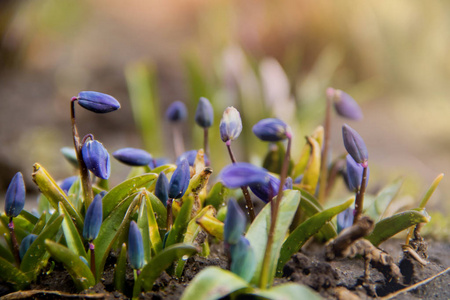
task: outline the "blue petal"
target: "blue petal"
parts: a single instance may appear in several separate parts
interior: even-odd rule
[[[131,221],[129,230],[128,241],[128,254],[131,267],[138,270],[142,268],[144,264],[144,254],[143,241],[141,233],[135,221]]]
[[[101,143],[95,140],[90,140],[83,144],[82,151],[82,156],[87,168],[96,176],[103,179],[108,179],[110,175],[111,170],[110,169],[110,163],[109,154],[106,150]]]
[[[164,172],[161,172],[158,177],[158,178],[156,182],[154,193],[157,198],[166,206],[167,204],[169,183],[167,178]]]
[[[116,159],[128,165],[135,166],[145,166],[151,163],[153,158],[152,158],[151,154],[146,151],[142,149],[140,149],[128,147],[129,148],[123,148],[116,151],[112,154]]]
[[[229,199],[227,207],[227,212],[224,224],[224,240],[227,244],[232,245],[237,243],[244,232],[246,227],[247,219],[244,213],[237,203],[234,199]]]
[[[174,101],[168,108],[166,112],[166,117],[169,121],[176,122],[185,120],[187,117],[187,110],[186,106],[183,102],[179,101]]]
[[[116,110],[120,108],[120,103],[113,97],[109,95],[102,93],[91,91],[83,91],[78,94],[78,101],[79,105],[87,109],[96,113],[107,113]]]
[[[17,217],[23,209],[25,202],[26,193],[25,186],[22,173],[18,172],[14,176],[9,185],[5,197],[5,212],[8,217]]]
[[[86,240],[90,241],[94,240],[97,236],[99,232],[102,222],[103,218],[102,209],[102,198],[107,193],[103,191],[95,196],[86,213],[83,230],[83,236]]]
[[[357,163],[363,164],[367,164],[368,158],[368,153],[367,148],[361,136],[352,128],[345,123],[342,128],[343,139],[344,145],[347,151]]]
[[[258,184],[263,184],[269,181],[269,175],[267,171],[263,168],[258,167],[248,163],[241,162],[239,163],[231,164],[224,168],[219,175],[219,177],[225,186],[232,188],[237,188],[243,186]]]
[[[168,194],[170,199],[178,199],[182,197],[185,193],[188,187],[190,178],[190,170],[188,162],[185,158],[178,166],[172,175],[169,185],[169,190]]]

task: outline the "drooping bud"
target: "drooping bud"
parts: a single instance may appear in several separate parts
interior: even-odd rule
[[[237,138],[240,134],[242,130],[242,122],[239,111],[233,107],[228,107],[224,112],[224,113],[219,126],[221,138],[223,142],[228,142],[233,140]]]
[[[22,173],[19,172],[14,175],[8,187],[5,198],[5,214],[9,217],[17,217],[24,208],[26,192]]]
[[[186,106],[183,102],[179,101],[174,101],[168,108],[166,112],[166,117],[169,121],[173,122],[177,122],[185,120],[187,117],[187,110]]]
[[[238,242],[230,247],[231,263],[230,270],[245,280],[250,281],[256,269],[256,262],[254,252],[248,240],[243,236],[241,236]]]
[[[90,140],[85,142],[82,148],[82,158],[85,163],[87,168],[96,176],[103,179],[108,179],[110,175],[111,170],[110,169],[110,161],[109,154],[106,150],[101,143],[95,140]]]
[[[262,184],[260,184],[262,183],[249,185],[250,188],[255,195],[260,199],[266,203],[268,203],[274,197],[278,194],[279,184],[280,186],[280,180],[277,178],[269,174],[269,181],[266,182]],[[292,189],[292,178],[290,181],[286,180],[286,182],[283,188],[283,190],[289,188],[289,184],[290,185]]]
[[[170,199],[178,199],[182,197],[185,193],[189,185],[190,175],[190,170],[188,162],[185,158],[177,167],[177,168],[172,175],[169,185],[168,195]]]
[[[78,162],[76,152],[74,148],[72,147],[64,147],[60,149],[60,150],[63,155],[67,160],[70,163],[76,168],[78,168]]]
[[[349,190],[353,191],[355,192],[359,190],[361,185],[363,173],[363,169],[364,169],[362,165],[355,162],[355,160],[348,154],[346,157],[346,165],[347,171],[346,175],[347,175],[346,181],[348,185]],[[367,171],[366,188],[368,181],[370,172],[368,167]]]
[[[72,176],[63,180],[59,185],[60,188],[67,194],[68,194],[68,192],[72,186],[79,177],[77,176]]]
[[[196,122],[200,127],[207,128],[211,127],[213,123],[214,117],[214,113],[213,108],[211,104],[207,98],[201,97],[200,98],[196,111],[195,116],[195,120]]]
[[[125,164],[132,166],[145,166],[151,163],[153,159],[151,154],[144,150],[135,148],[127,147],[128,148],[123,148],[116,151],[112,154],[114,158]]]
[[[106,192],[102,191],[94,197],[93,201],[88,208],[85,217],[83,231],[83,236],[86,240],[90,241],[94,240],[97,236],[99,232],[102,222],[103,218],[102,207],[102,199]]]
[[[343,139],[344,145],[347,151],[352,157],[356,162],[363,165],[363,167],[367,166],[368,158],[368,153],[367,148],[361,136],[352,128],[345,123],[342,128]]]
[[[260,167],[255,166],[249,163],[240,162],[233,164],[229,165],[222,169],[221,173],[219,175],[220,179],[226,187],[231,188],[237,188],[242,186],[246,186],[260,184],[266,184],[269,180],[269,176],[268,171]]]
[[[237,244],[240,238],[244,233],[246,226],[247,219],[244,213],[237,203],[234,199],[229,199],[227,207],[227,212],[224,224],[224,240],[227,244],[232,245]]]
[[[135,221],[131,221],[129,230],[128,241],[128,253],[130,264],[133,269],[139,270],[143,267],[144,263],[144,252],[143,241],[141,233]]]
[[[23,239],[20,245],[19,251],[20,259],[22,260],[24,256],[33,242],[35,241],[38,236],[35,234],[30,234],[23,238]]]
[[[79,93],[77,97],[79,105],[93,112],[98,113],[107,113],[116,110],[120,108],[120,103],[113,97],[109,95],[102,93],[91,91],[84,91]]]
[[[338,114],[343,117],[354,120],[359,120],[363,118],[363,115],[361,109],[355,100],[348,94],[340,90],[332,88],[327,88],[326,94],[328,99],[332,100],[335,109]]]
[[[252,130],[255,135],[260,139],[264,141],[275,142],[283,140],[291,137],[291,131],[289,126],[280,119],[272,118],[268,118],[259,121],[258,123],[253,126]]]
[[[158,177],[157,181],[156,182],[154,193],[157,198],[165,205],[163,206],[167,206],[168,195],[169,183],[167,178],[164,172],[161,172]]]
[[[337,232],[339,233],[344,229],[352,226],[353,224],[355,210],[352,208],[350,207],[345,210],[337,215]]]

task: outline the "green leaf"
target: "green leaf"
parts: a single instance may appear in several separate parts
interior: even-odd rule
[[[46,253],[46,249],[44,244],[46,239],[53,239],[59,231],[61,224],[64,218],[64,215],[59,215],[53,222],[49,223],[37,237],[35,241],[31,244],[24,256],[21,263],[20,268],[30,279],[34,280],[42,267],[46,264],[46,260],[42,259]]]
[[[280,204],[276,227],[275,228],[274,240],[272,247],[269,271],[269,284],[272,284],[273,278],[276,270],[276,266],[280,252],[280,250],[290,225],[300,201],[300,191],[286,190]],[[268,233],[270,227],[271,217],[270,218],[271,213],[270,202],[261,211],[250,226],[246,235],[254,251],[257,264],[254,276],[251,282],[257,285],[260,281],[263,260],[266,248]]]
[[[91,287],[95,285],[95,279],[91,271],[87,265],[81,260],[78,254],[76,254],[70,249],[50,240],[46,240],[44,245],[54,259],[62,263],[71,276],[74,283],[78,291],[82,291]]]
[[[30,234],[33,228],[33,225],[31,224],[26,220],[22,218],[21,218],[16,217],[13,221],[15,229],[14,229],[17,239],[19,243],[21,242],[23,238]],[[8,227],[9,221],[9,216],[8,218],[5,214],[0,216],[0,219],[4,228],[7,229],[7,233],[5,237],[9,237],[10,236]]]
[[[173,173],[177,167],[176,165],[172,164],[167,164],[165,165],[164,165],[157,167],[152,170],[152,173],[158,174],[158,175],[162,172],[164,172],[166,175],[170,173]]]
[[[25,210],[23,210],[20,212],[20,216],[21,216],[32,224],[35,225],[37,222],[39,218],[38,218],[29,212]]]
[[[204,203],[205,206],[210,205],[212,205],[217,211],[221,207],[223,203],[225,198],[228,196],[230,190],[226,187],[220,182],[216,182],[218,183],[214,184],[207,196]]]
[[[155,281],[163,271],[167,269],[174,261],[182,257],[186,256],[190,256],[198,252],[194,246],[182,244],[176,244],[171,246],[164,249],[158,254],[146,265],[145,265],[135,283],[133,291],[133,296],[137,297],[142,288],[146,291],[151,291],[153,287]]]
[[[328,222],[336,215],[350,207],[354,200],[352,198],[343,204],[324,210],[309,218],[298,226],[288,237],[283,244],[281,249],[277,267],[277,276],[281,276],[283,268],[286,263],[292,256],[294,254],[300,250],[307,240],[315,234]]]
[[[383,188],[377,195],[375,199],[367,208],[364,213],[373,219],[379,221],[382,217],[387,208],[391,202],[397,195],[402,185],[403,181],[402,179],[397,179],[392,183]]]
[[[378,246],[380,244],[384,241],[398,233],[414,225],[421,223],[428,223],[430,219],[428,215],[425,210],[418,211],[416,210],[409,210],[404,212],[396,214],[390,217],[384,219],[377,223],[376,224],[374,229],[370,235],[366,237],[374,246]]]
[[[159,229],[160,230],[166,227],[167,213],[166,207],[164,205],[154,194],[155,193],[147,192],[147,196],[150,201],[152,210],[153,210],[153,214],[155,218],[157,225]]]
[[[35,225],[31,233],[38,235],[39,235],[44,227],[45,227],[47,219],[47,212],[44,211],[41,215],[39,219]]]
[[[148,222],[149,229],[149,233],[151,244],[152,250],[154,254],[158,254],[162,249],[162,243],[161,236],[159,230],[159,225],[157,221],[158,219],[162,219],[164,221],[163,226],[165,226],[166,214],[166,211],[164,206],[158,198],[154,194],[147,191],[145,195],[146,199],[146,211]],[[153,205],[154,206],[158,207],[159,212],[155,217],[155,213],[153,209]],[[151,196],[153,196],[153,200],[152,202]],[[163,215],[165,218],[162,218]]]
[[[180,210],[170,231],[165,244],[166,247],[182,242],[183,236],[185,233],[189,222],[191,217],[191,213],[194,201],[194,197],[183,197],[183,203]]]
[[[59,202],[59,214],[64,215],[64,219],[62,225],[63,231],[67,246],[70,249],[79,256],[84,256],[87,260],[87,254],[85,250],[82,238],[75,225],[63,205]]]
[[[69,190],[68,193],[68,197],[70,201],[77,211],[81,211],[81,210],[83,206],[83,196],[81,184],[81,180],[77,179],[72,185]]]
[[[232,293],[239,291],[243,292],[253,290],[246,281],[229,271],[221,269],[217,267],[207,267],[195,276],[195,277],[190,283],[182,295],[181,300],[211,300],[220,299]]]
[[[141,198],[140,207],[138,211],[137,225],[140,230],[143,242],[144,256],[144,265],[148,263],[150,261],[151,257],[151,243],[149,229],[148,215],[147,210],[147,206],[146,201],[142,201],[142,198]],[[142,193],[141,197],[143,197]],[[158,234],[159,236],[159,231]]]
[[[7,260],[7,261],[11,261],[11,262],[15,261],[14,257],[11,251],[7,248],[1,243],[0,244],[0,257],[1,257]]]
[[[0,256],[0,276],[1,282],[9,284],[16,290],[21,290],[27,287],[31,283],[30,279],[26,275],[26,274],[22,272],[12,264],[6,259]],[[10,260],[14,262],[14,259]]]
[[[129,225],[131,214],[136,206],[139,202],[140,195],[136,193],[127,197],[115,207],[113,211],[109,215],[103,222],[97,237],[94,241],[95,249],[96,273],[97,276],[96,281],[98,282],[102,274],[106,260],[114,243],[123,230]]]
[[[123,243],[121,249],[116,265],[114,272],[114,288],[119,291],[123,293],[125,292],[126,271],[127,255],[127,250],[126,245],[127,244]]]
[[[287,283],[285,284],[279,285],[266,290],[259,290],[255,292],[251,293],[251,295],[262,297],[265,299],[277,300],[294,299],[298,299],[319,300],[323,298],[316,292],[307,286],[294,283]]]
[[[41,192],[45,195],[52,207],[56,210],[58,210],[58,203],[61,202],[64,206],[70,215],[74,220],[78,230],[81,231],[83,230],[83,220],[76,209],[72,205],[66,195],[64,191],[58,186],[54,180],[50,175],[43,167],[36,163],[34,166],[34,171],[32,174],[33,181],[37,184]]]
[[[129,179],[121,183],[112,189],[104,196],[102,200],[103,208],[103,218],[106,219],[115,207],[122,201],[128,197],[132,194],[136,193],[140,189],[149,185],[156,179],[158,175],[153,173],[149,173]]]
[[[273,173],[280,174],[284,159],[285,155],[285,149],[282,143],[283,142],[276,142],[278,143],[271,144],[263,162],[263,168],[267,169],[268,171]]]

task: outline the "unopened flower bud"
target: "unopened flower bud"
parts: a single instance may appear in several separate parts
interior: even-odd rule
[[[260,184],[266,184],[269,180],[269,176],[268,171],[260,167],[255,166],[249,163],[242,162],[238,162],[227,166],[223,168],[219,176],[224,185],[229,188],[237,188],[242,186],[246,186]]]
[[[351,227],[353,224],[355,210],[354,209],[349,207],[345,210],[337,215],[337,232],[339,233],[346,228]]]
[[[63,180],[59,185],[60,188],[67,194],[68,194],[68,192],[72,186],[79,177],[77,176],[72,176]]]
[[[131,221],[129,229],[128,242],[128,253],[130,264],[133,269],[139,270],[143,267],[144,263],[144,252],[143,241],[141,233],[135,221]]]
[[[35,241],[38,236],[35,234],[30,234],[23,238],[23,239],[20,245],[19,251],[20,259],[23,259],[24,256],[33,242]]]
[[[347,151],[352,157],[356,162],[363,165],[363,167],[367,166],[368,158],[368,153],[367,148],[361,136],[352,128],[345,123],[342,128],[343,139],[344,145]]]
[[[280,183],[279,179],[269,174],[269,181],[266,182],[262,184],[253,184],[249,185],[250,188],[253,193],[260,199],[266,203],[267,203],[272,200],[272,198],[276,196],[278,193]],[[292,180],[288,181],[287,179],[286,182],[283,188],[283,190],[287,189],[288,187],[292,188]]]
[[[157,181],[156,182],[154,193],[157,198],[165,205],[163,206],[167,206],[168,195],[169,183],[167,178],[164,172],[161,172],[158,177]]]
[[[22,173],[19,172],[15,174],[8,187],[5,198],[5,212],[8,217],[17,217],[24,208],[26,191]]]
[[[259,121],[258,123],[253,126],[253,133],[259,138],[264,141],[275,142],[283,140],[291,137],[290,129],[288,125],[279,119],[273,118],[268,118]]]
[[[177,167],[177,168],[172,175],[169,185],[168,195],[170,199],[178,199],[182,197],[185,193],[189,185],[190,177],[190,170],[188,162],[185,158]]]
[[[82,148],[82,157],[84,162],[89,170],[96,176],[103,179],[108,179],[110,175],[111,170],[110,169],[110,163],[109,154],[106,150],[101,143],[95,140],[90,140],[85,142]]]
[[[149,165],[152,161],[153,159],[151,154],[146,151],[142,149],[140,149],[128,147],[129,148],[123,148],[116,151],[112,154],[116,159],[125,164],[132,166],[144,166]]]
[[[207,128],[212,126],[214,118],[214,113],[213,108],[211,104],[207,98],[201,97],[200,98],[196,111],[195,116],[195,120],[196,122],[200,127]]]
[[[89,206],[85,216],[83,231],[83,236],[86,240],[91,241],[95,239],[98,235],[103,220],[102,205],[102,199],[106,192],[102,191],[101,193],[97,194],[92,202]]]
[[[227,207],[227,212],[224,224],[224,241],[230,245],[237,244],[240,238],[244,233],[246,226],[247,220],[245,214],[234,199],[229,199]]]
[[[228,142],[233,140],[237,138],[240,134],[242,130],[242,122],[239,111],[233,107],[228,107],[224,112],[224,113],[219,126],[221,138],[223,142]]]
[[[350,190],[355,192],[359,190],[361,185],[363,173],[363,169],[364,169],[362,165],[355,162],[355,161],[349,154],[346,156],[347,180],[348,187]],[[367,172],[366,187],[367,185],[370,172],[368,166]]]
[[[109,95],[102,93],[91,91],[84,91],[79,93],[77,97],[79,105],[87,109],[96,113],[107,113],[116,110],[120,108],[120,103],[113,97]]]
[[[355,100],[348,94],[338,89],[328,88],[326,92],[328,99],[332,100],[336,111],[340,116],[350,119],[355,120],[359,120],[363,118],[363,115],[361,109]]]
[[[183,102],[179,101],[174,101],[168,108],[166,112],[166,117],[169,121],[174,122],[182,121],[186,119],[187,117],[187,110],[186,106]]]

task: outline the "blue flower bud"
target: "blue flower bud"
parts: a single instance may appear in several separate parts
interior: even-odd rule
[[[212,126],[214,118],[214,113],[213,108],[211,104],[207,98],[201,97],[200,98],[196,111],[195,116],[195,120],[196,122],[200,127],[207,128]]]
[[[26,191],[22,173],[19,172],[14,175],[8,187],[5,198],[5,212],[8,217],[17,217],[23,209],[25,202]]]
[[[258,121],[258,123],[253,126],[252,130],[255,135],[259,138],[264,141],[275,142],[283,140],[291,137],[291,134],[289,126],[281,120],[274,118],[269,118]]]
[[[19,252],[20,259],[22,260],[24,256],[33,242],[35,241],[38,236],[35,234],[30,234],[23,238],[23,239],[20,245]]]
[[[110,175],[111,170],[110,169],[110,163],[109,154],[106,150],[101,143],[95,140],[90,140],[83,144],[82,151],[82,158],[85,163],[87,168],[96,176],[103,179],[108,179]]]
[[[143,241],[141,233],[135,221],[131,221],[129,230],[128,241],[128,253],[130,264],[132,268],[138,270],[142,268],[144,264],[144,252]]]
[[[346,124],[344,124],[342,128],[343,139],[344,145],[347,151],[357,163],[364,165],[362,166],[367,166],[368,158],[368,152],[365,144],[362,138],[356,131]]]
[[[229,165],[222,169],[221,174],[220,172],[219,177],[225,186],[229,188],[237,188],[242,186],[246,186],[260,184],[266,184],[269,180],[269,175],[267,171],[263,168],[255,166],[249,163],[240,162],[233,164]]]
[[[170,199],[178,199],[182,197],[185,193],[188,187],[190,179],[190,170],[188,162],[185,158],[177,167],[177,168],[172,175],[169,185],[169,189],[168,194]]]
[[[256,262],[254,252],[248,240],[243,236],[241,236],[237,244],[230,246],[231,261],[230,270],[234,273],[242,278],[247,281],[251,280],[256,269]]]
[[[180,164],[182,160],[186,159],[188,162],[189,166],[193,166],[194,165],[198,150],[190,150],[181,154],[181,155],[177,157],[176,164],[178,165]]]
[[[174,122],[182,121],[186,119],[187,117],[187,110],[186,106],[183,102],[179,101],[174,101],[168,108],[166,112],[166,117],[169,121]]]
[[[229,142],[237,138],[240,134],[242,130],[242,121],[239,112],[233,107],[228,107],[224,112],[224,113],[219,126],[221,138],[223,142]]]
[[[68,194],[68,192],[72,186],[79,177],[77,176],[72,176],[63,180],[59,185],[60,188],[67,194]]]
[[[328,88],[326,92],[328,99],[332,100],[336,111],[340,116],[350,119],[355,120],[359,120],[363,118],[363,115],[361,109],[354,99],[349,95],[343,91],[331,88]]]
[[[167,178],[164,172],[161,172],[158,177],[157,181],[156,182],[154,193],[157,198],[165,205],[163,206],[167,206],[168,195],[169,183]]]
[[[250,188],[255,195],[260,199],[266,203],[268,203],[274,197],[278,194],[279,187],[280,183],[279,179],[269,174],[268,173],[269,177],[269,181],[268,181],[264,183],[253,184],[249,185]],[[292,189],[292,181],[291,179],[290,184],[287,180],[283,188],[283,190],[289,188],[289,184],[290,185]]]
[[[64,147],[60,149],[60,150],[64,157],[76,168],[78,168],[78,161],[75,149],[72,147]]]
[[[94,199],[88,208],[85,217],[83,231],[83,236],[86,240],[90,241],[94,240],[97,236],[99,232],[102,222],[103,218],[102,209],[102,199],[106,192],[102,191],[94,197]]]
[[[224,240],[227,244],[232,245],[237,244],[240,238],[244,233],[246,227],[247,219],[244,213],[237,203],[234,199],[229,199],[227,207],[227,212],[224,224]]]
[[[360,164],[356,163],[354,159],[348,154],[346,157],[347,175],[346,181],[349,189],[350,190],[355,192],[359,190],[361,185],[363,173],[363,166]],[[368,167],[367,173],[366,186],[367,187],[368,180],[370,172]]]
[[[345,210],[337,215],[337,232],[339,233],[344,229],[352,226],[353,224],[355,210],[354,209],[349,207]]]
[[[97,92],[91,91],[83,91],[78,94],[78,101],[79,105],[87,109],[96,113],[107,113],[116,110],[120,108],[120,103],[113,97],[109,95]]]
[[[153,159],[150,153],[142,149],[133,148],[127,147],[129,148],[123,148],[116,151],[112,154],[114,158],[125,164],[133,166],[144,166],[149,165],[152,161]]]

